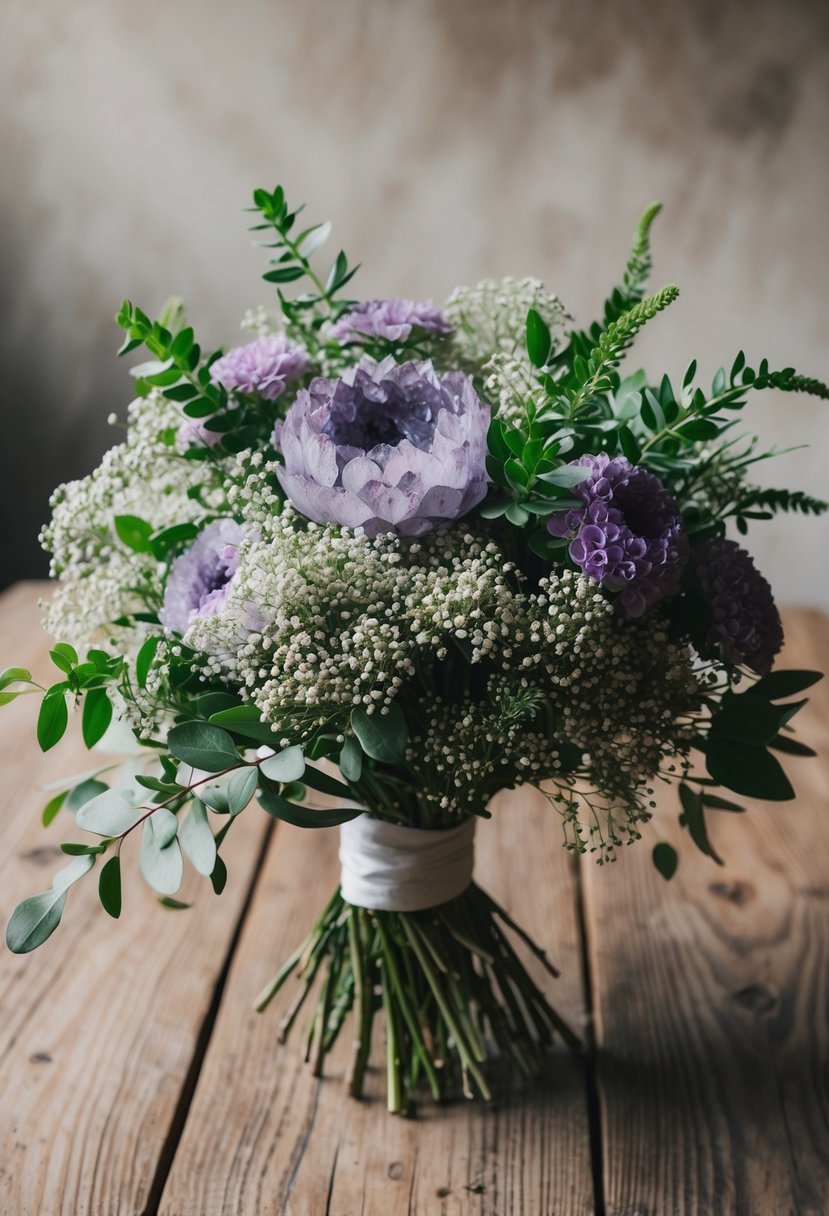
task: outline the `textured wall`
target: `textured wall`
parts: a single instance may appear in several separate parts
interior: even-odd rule
[[[820,3],[696,0],[682,4],[456,0],[237,0],[234,5],[205,0],[15,3],[0,6],[2,149],[0,264],[3,439],[2,518],[7,522],[3,577],[8,580],[44,569],[34,540],[53,483],[87,471],[113,439],[104,418],[127,401],[130,382],[113,356],[118,336],[110,317],[125,293],[153,311],[173,291],[188,298],[192,318],[207,342],[233,340],[244,307],[269,299],[240,214],[252,186],[281,180],[318,218],[331,217],[350,255],[365,262],[360,291],[442,297],[454,283],[507,273],[538,273],[585,320],[625,258],[630,228],[643,204],[659,196],[667,206],[656,233],[657,277],[681,285],[683,297],[641,342],[644,362],[680,372],[693,353],[709,371],[738,350],[829,378],[826,215],[829,190],[829,7]],[[762,479],[824,492],[829,415],[825,402],[759,397],[752,417],[767,443],[812,442],[812,449],[763,468]],[[750,544],[784,600],[829,603],[826,563],[814,557],[829,541],[826,523],[785,519],[757,528]]]

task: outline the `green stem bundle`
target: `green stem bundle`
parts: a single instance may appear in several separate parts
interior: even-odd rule
[[[355,1043],[348,1081],[350,1095],[361,1098],[371,1053],[374,1016],[382,1008],[385,1028],[388,1109],[393,1113],[414,1114],[416,1090],[424,1080],[436,1102],[461,1091],[467,1097],[492,1098],[484,1067],[491,1048],[511,1058],[526,1078],[536,1077],[556,1034],[575,1052],[580,1042],[528,974],[506,933],[507,928],[518,935],[553,975],[557,974],[534,943],[484,891],[473,883],[459,897],[435,909],[421,912],[373,911],[346,903],[338,888],[304,943],[291,956],[261,994],[256,1006],[261,1012],[291,978],[299,987],[279,1027],[282,1042],[315,986],[315,1007],[308,1024],[306,1056],[318,1076],[350,1013],[355,1021]]]

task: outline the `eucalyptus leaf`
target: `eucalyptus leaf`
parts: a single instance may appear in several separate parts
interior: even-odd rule
[[[276,818],[293,825],[304,828],[321,828],[337,826],[351,820],[363,813],[362,808],[356,807],[344,807],[333,809],[317,809],[293,804],[275,793],[260,792],[259,801],[263,809]]]
[[[225,730],[213,724],[199,721],[191,721],[173,727],[169,732],[167,742],[170,753],[178,759],[196,768],[208,773],[218,773],[239,764],[239,755],[231,737]]]
[[[138,803],[136,796],[131,791],[108,789],[83,804],[77,812],[76,822],[80,829],[105,837],[118,837],[135,825],[144,812]]]
[[[122,905],[122,899],[120,859],[117,854],[107,860],[102,868],[99,878],[99,899],[105,911],[112,917],[116,919],[120,916]]]
[[[257,767],[252,766],[238,770],[233,774],[227,788],[227,808],[231,816],[235,816],[241,813],[249,804],[257,787],[259,774]]]
[[[339,763],[340,770],[348,782],[355,783],[359,781],[362,774],[363,752],[355,736],[348,736],[344,741],[340,754]]]
[[[392,702],[384,714],[378,710],[370,716],[363,707],[358,707],[352,712],[351,722],[352,728],[364,752],[374,760],[392,764],[397,763],[403,759],[409,736],[409,730],[404,715],[396,703]]]
[[[91,869],[95,862],[95,856],[90,854],[77,855],[53,877],[52,885],[53,889],[59,891],[66,890],[71,885],[82,877]]]
[[[145,879],[152,888],[162,895],[175,895],[180,887],[183,875],[183,861],[177,838],[169,839],[169,830],[162,819],[159,827],[155,825],[156,814],[147,817],[143,828],[140,855],[140,868]]]
[[[53,889],[47,892],[29,897],[16,906],[11,916],[6,929],[6,942],[9,949],[16,954],[28,953],[42,944],[51,934],[59,924],[66,901],[67,889]]]
[[[273,781],[284,783],[298,780],[302,777],[305,770],[305,759],[301,746],[291,746],[261,761],[259,767],[266,777]]]
[[[652,862],[659,873],[666,881],[671,879],[676,871],[678,864],[678,855],[675,849],[668,842],[657,842],[652,851]]]
[[[182,850],[198,873],[209,878],[215,866],[217,852],[214,837],[209,825],[205,805],[198,799],[194,799],[178,833]]]

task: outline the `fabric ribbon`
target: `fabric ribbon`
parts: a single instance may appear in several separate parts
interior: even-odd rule
[[[423,830],[387,822],[364,814],[340,826],[341,893],[347,903],[375,910],[410,912],[435,907],[461,894],[471,882],[474,863],[474,837],[476,821],[474,816],[454,828],[446,830]]]

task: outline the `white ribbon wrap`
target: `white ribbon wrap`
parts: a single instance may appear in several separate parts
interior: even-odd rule
[[[473,816],[456,828],[445,830],[422,830],[399,825],[362,815],[340,826],[341,889],[343,898],[350,904],[371,909],[407,912],[421,910],[437,906],[461,894],[471,882],[474,863],[474,836],[476,820]]]

